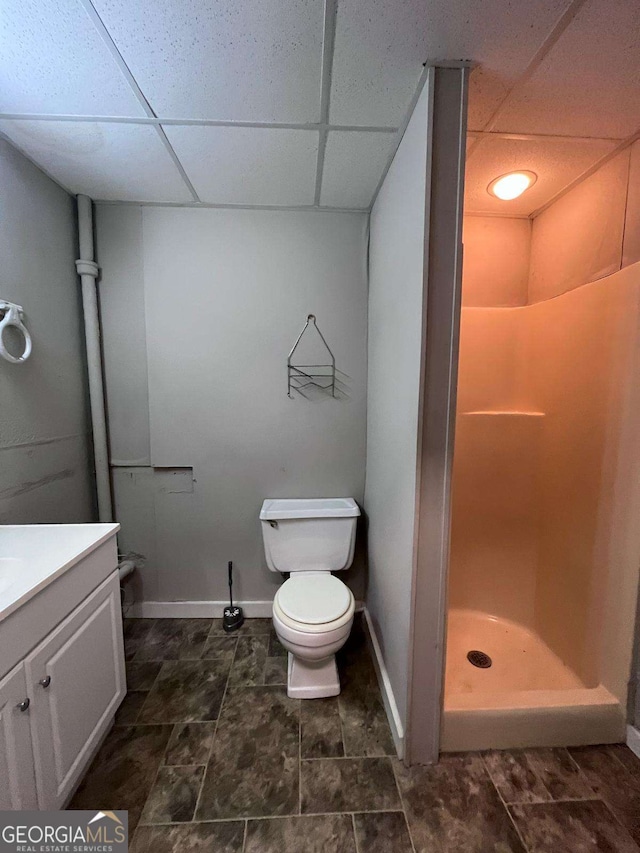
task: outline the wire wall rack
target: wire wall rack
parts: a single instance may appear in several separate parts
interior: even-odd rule
[[[315,315],[309,313],[305,324],[289,354],[287,361],[288,387],[288,397],[294,399],[293,390],[306,398],[309,391],[319,392],[336,397],[336,373],[335,358],[322,333],[317,325]],[[311,330],[312,326],[318,336],[322,347],[328,358],[317,363],[311,364],[294,363],[294,356],[307,330]]]

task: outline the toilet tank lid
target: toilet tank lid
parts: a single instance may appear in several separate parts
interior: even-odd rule
[[[360,515],[360,509],[353,498],[327,498],[325,499],[268,499],[264,501],[260,514],[260,520],[304,519],[309,518],[323,518],[356,517]]]

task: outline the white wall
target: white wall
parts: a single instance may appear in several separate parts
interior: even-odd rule
[[[419,389],[423,311],[428,110],[428,91],[425,87],[372,211],[369,262],[369,319],[367,441],[365,507],[368,518],[368,605],[380,643],[401,717],[405,719],[409,649],[410,604],[413,560]]]
[[[121,547],[145,553],[149,561],[142,573],[144,600],[220,600],[226,596],[226,561],[232,559],[238,571],[238,599],[270,600],[281,578],[266,569],[258,513],[264,497],[341,495],[363,500],[365,459],[367,294],[366,271],[366,215],[354,214],[104,206],[97,209],[98,259],[102,269],[101,295],[112,461],[138,466],[114,468],[116,515],[122,526]],[[286,357],[309,313],[314,313],[344,375],[345,392],[338,399],[290,400],[286,394]],[[356,595],[364,596],[362,563],[348,574]],[[143,467],[148,446],[153,468]]]
[[[143,289],[142,210],[139,206],[97,205],[96,210],[96,235],[97,251],[102,264],[99,285],[103,348],[105,353],[104,376],[107,397],[112,404],[108,410],[110,458],[113,464],[131,466],[150,466],[150,448],[146,338]]]
[[[0,523],[83,522],[93,520],[93,489],[90,471],[83,343],[79,286],[75,270],[76,247],[74,205],[71,197],[5,141],[0,139],[0,255],[2,262],[0,297],[23,305],[33,340],[33,354],[25,364],[11,364],[0,358]]]

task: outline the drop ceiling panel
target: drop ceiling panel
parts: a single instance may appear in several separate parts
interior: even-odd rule
[[[202,201],[213,203],[271,205],[312,205],[314,201],[319,133],[315,131],[261,128],[246,128],[203,126],[171,126],[164,127],[169,139]]]
[[[155,129],[147,125],[109,123],[0,120],[0,130],[39,165],[73,193],[84,193],[95,199],[114,200],[184,202],[192,201],[192,197]]]
[[[569,4],[569,0],[531,0],[517,4],[507,0],[459,0],[453,5],[450,0],[406,0],[402,3],[385,0],[339,0],[331,99],[331,119],[333,123],[396,126],[402,121],[425,61],[471,59],[481,62],[484,69],[474,82],[472,129],[481,129],[507,90],[524,70],[546,36]]]
[[[329,131],[327,139],[321,193],[321,205],[329,206],[364,209],[369,207],[383,171],[397,144],[397,137],[396,133],[351,132]]]
[[[482,212],[509,215],[530,215],[612,150],[616,145],[616,141],[543,138],[532,140],[521,140],[492,136],[484,136],[475,148],[467,162],[465,182],[465,212]],[[536,183],[519,198],[509,201],[499,200],[487,192],[487,187],[492,180],[506,173],[517,170],[527,170],[535,172],[538,177]]]
[[[182,0],[176,3],[169,0],[94,0],[94,4],[135,78],[157,115],[164,117],[299,123],[319,121],[323,25],[323,0],[249,0]]]
[[[531,78],[516,89],[501,112],[493,129],[524,133],[543,133],[585,136],[625,137],[636,131],[640,125],[640,9],[637,0],[606,2],[602,0],[588,0]]]
[[[144,112],[112,56],[85,11],[77,0],[2,0],[0,17],[0,111],[5,112],[86,115],[143,116]]]
[[[498,71],[479,66],[472,70],[469,80],[468,110],[467,121],[469,129],[481,130],[485,128],[508,93],[511,80],[507,75],[502,74]]]

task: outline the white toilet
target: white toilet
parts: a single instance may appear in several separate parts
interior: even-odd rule
[[[319,698],[338,695],[341,689],[334,655],[347,640],[353,623],[355,604],[353,595],[346,585],[330,573],[347,569],[353,560],[357,519],[361,512],[352,498],[304,499],[265,500],[260,514],[267,564],[273,572],[290,573],[290,577],[278,590],[273,601],[273,621],[275,630],[282,644],[288,651],[288,696],[296,698]]]

